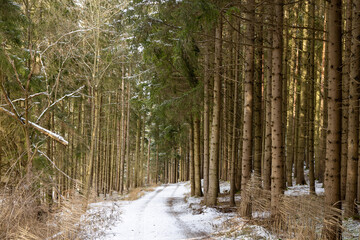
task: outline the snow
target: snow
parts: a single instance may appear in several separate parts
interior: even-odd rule
[[[152,192],[147,192],[140,198],[134,201],[107,201],[91,204],[85,218],[86,220],[83,237],[87,239],[102,239],[106,240],[117,239],[137,240],[146,239],[172,240],[181,239],[200,239],[204,238],[219,239],[254,239],[255,235],[257,239],[274,239],[272,235],[262,227],[248,224],[243,219],[238,217],[236,212],[224,213],[215,208],[208,208],[202,204],[203,198],[189,197],[190,187],[189,181],[175,184],[166,184],[158,187]],[[229,191],[229,182],[220,182],[220,188],[222,193]]]
[[[190,182],[183,182],[175,184],[165,184],[155,188],[153,192],[147,192],[140,198],[134,201],[118,201],[118,197],[116,201],[107,201],[90,204],[89,210],[82,221],[84,239],[114,240],[121,239],[131,240],[152,239],[166,240],[187,239],[220,239],[224,240],[233,239],[251,240],[252,239],[279,239],[262,226],[253,225],[249,221],[238,216],[237,211],[221,211],[221,206],[214,208],[209,208],[203,205],[203,198],[190,197]],[[344,226],[343,239],[352,239],[359,236],[359,222],[351,219],[343,220]],[[288,189],[285,194],[289,196],[297,196],[309,194],[309,187],[296,185]],[[230,182],[221,181],[219,203],[229,202],[229,196],[221,196],[230,192]],[[269,218],[271,212],[253,212],[253,218]],[[322,183],[316,183],[316,194],[323,194]],[[240,196],[236,195],[236,200],[240,200]]]
[[[285,191],[285,195],[288,196],[294,196],[309,195],[310,193],[310,188],[308,184],[304,185],[295,185],[291,187],[287,187],[289,188]],[[317,181],[315,183],[315,191],[317,195],[324,195],[324,189],[323,184]]]
[[[121,220],[116,222],[113,227],[106,230],[104,236],[100,239],[176,239],[180,239],[203,236],[212,231],[212,220],[217,216],[216,211],[211,209],[200,214],[194,215],[192,211],[188,208],[188,204],[185,200],[185,195],[188,190],[185,182],[178,184],[170,184],[157,187],[154,192],[147,193],[141,198],[131,202],[127,201],[121,202],[121,209],[122,213]],[[121,237],[126,236],[126,238]]]
[[[351,218],[343,221],[343,225],[344,229],[343,234],[343,238],[344,240],[351,239],[358,239],[360,234],[359,235],[360,226],[359,221],[356,221]]]

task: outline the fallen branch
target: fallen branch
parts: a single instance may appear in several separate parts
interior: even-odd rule
[[[60,143],[66,146],[68,145],[68,141],[67,141],[61,136],[44,128],[37,124],[30,121],[28,121],[29,126],[30,126],[42,133],[46,135]],[[0,107],[0,111],[4,112],[8,115],[18,120],[20,118],[20,119],[24,125],[25,120],[23,117],[19,117],[19,116],[8,110],[2,107]]]

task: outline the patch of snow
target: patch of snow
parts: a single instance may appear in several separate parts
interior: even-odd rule
[[[309,195],[310,193],[310,189],[309,185],[294,185],[296,186],[288,187],[289,188],[285,191],[285,195],[290,196],[294,196]],[[324,195],[324,191],[323,184],[317,181],[315,183],[315,191],[317,195]]]
[[[344,227],[343,235],[343,239],[346,240],[355,239],[359,239],[360,223],[360,222],[351,218],[349,219],[343,220],[343,229]]]
[[[256,211],[252,213],[253,218],[269,218],[271,215],[270,211],[260,212]]]
[[[81,230],[78,236],[82,239],[101,239],[104,237],[106,230],[113,226],[115,222],[119,221],[121,218],[121,213],[120,206],[119,202],[104,201],[106,202],[94,203],[90,204],[86,213],[80,220],[80,227]]]
[[[220,181],[220,193],[222,194],[231,192],[230,191],[230,182],[228,181]]]

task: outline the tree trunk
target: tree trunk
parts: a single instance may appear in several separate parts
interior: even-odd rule
[[[360,69],[360,45],[359,41],[360,37],[360,2],[349,0],[347,7],[351,9],[350,6],[354,6],[352,19],[347,18],[354,23],[354,27],[352,31],[351,57],[349,96],[349,100],[348,141],[348,153],[346,194],[345,217],[351,217],[355,216],[355,199],[360,199],[357,195],[358,187],[358,176],[359,142],[358,144],[359,138],[359,91]]]
[[[218,166],[219,160],[219,150],[220,130],[221,96],[221,88],[222,82],[221,78],[222,54],[222,17],[220,14],[218,21],[215,33],[215,63],[214,78],[213,101],[213,111],[211,133],[210,151],[209,174],[209,186],[206,201],[206,206],[213,206],[217,204],[217,198],[219,190]]]
[[[257,58],[256,64],[254,86],[254,101],[253,105],[254,107],[253,122],[254,140],[253,144],[254,152],[253,160],[254,164],[254,175],[259,178],[262,172],[261,170],[262,148],[262,131],[263,129],[261,116],[262,110],[262,101],[263,63],[263,46],[262,48],[263,40],[263,33],[264,27],[261,25],[256,27],[257,36],[255,44],[262,47],[257,47],[256,56],[256,60]],[[262,22],[261,16],[258,20]],[[264,9],[262,8],[260,11]]]
[[[309,147],[308,151],[309,165],[309,177],[310,193],[315,195],[315,187],[314,164],[314,149],[315,141],[314,136],[315,136],[314,132],[315,126],[315,105],[316,107],[315,100],[315,88],[314,88],[316,76],[315,75],[315,30],[311,30],[310,29],[311,36],[309,54],[310,57],[309,62],[309,99],[308,97],[309,103],[308,105],[309,109],[309,122],[308,120],[309,126]],[[309,11],[310,15],[310,24],[313,29],[315,28],[315,2],[311,2]]]
[[[200,120],[197,118],[195,118],[193,126],[194,126],[194,175],[195,191],[195,195],[196,197],[200,197],[204,194],[202,194],[200,170],[200,124]]]
[[[141,126],[141,116],[138,116],[137,123],[136,141],[136,146],[135,155],[136,153],[135,161],[135,165],[134,182],[134,186],[136,189],[139,185],[139,180],[138,182],[139,174],[139,167],[141,159],[140,156],[140,150]]]
[[[342,41],[341,34],[342,30],[341,15],[342,5],[341,0],[331,0],[329,3],[329,67],[328,94],[328,124],[326,141],[327,141],[326,151],[325,174],[325,202],[328,207],[333,207],[341,209],[340,183],[341,151],[341,82],[342,52]],[[324,228],[324,237],[330,240],[341,239],[341,231],[340,227],[341,221],[340,215],[328,210],[325,217]],[[331,223],[335,220],[335,224]]]
[[[284,184],[283,183],[283,160],[282,137],[282,91],[283,93],[282,84],[283,81],[282,76],[282,49],[283,37],[282,33],[283,25],[283,0],[275,0],[275,28],[273,34],[272,68],[272,88],[271,109],[271,113],[272,157],[271,192],[271,214],[276,219],[279,213],[278,209],[280,197],[283,193]]]
[[[120,176],[120,182],[119,191],[121,195],[123,194],[124,186],[124,179],[125,167],[125,163],[126,149],[125,151],[126,143],[126,137],[127,139],[125,125],[126,127],[125,120],[126,122],[125,113],[125,78],[124,80],[125,74],[125,66],[126,65],[122,64],[122,75],[121,94],[121,157]]]
[[[149,136],[148,141],[148,150],[147,165],[147,175],[146,184],[149,185],[150,181],[150,149],[151,143],[151,139]]]
[[[320,128],[321,128],[319,148],[318,150],[319,152],[317,161],[318,163],[316,170],[316,174],[317,178],[320,182],[324,182],[325,157],[326,153],[326,140],[327,118],[327,97],[328,93],[327,82],[327,62],[326,60],[328,57],[326,33],[327,25],[327,15],[325,9],[324,26],[323,41],[321,63],[320,86],[320,110],[321,114],[320,115],[321,121]],[[326,8],[326,1],[324,4]]]
[[[193,122],[192,120],[190,125],[189,132],[189,166],[190,178],[191,192],[191,196],[194,196],[195,194],[195,181],[194,162],[194,133]]]
[[[265,148],[263,168],[263,178],[262,176],[263,183],[263,187],[266,191],[271,189],[271,132],[271,100],[272,92],[271,94],[272,78],[272,50],[270,47],[267,51],[266,64],[266,96],[265,107],[266,111],[265,118]],[[272,43],[273,36],[271,31],[269,31],[267,37],[267,42]]]
[[[130,175],[131,169],[130,150],[130,102],[131,98],[130,93],[130,84],[128,81],[127,88],[127,113],[126,132],[126,160],[127,172],[126,185],[127,191],[129,191],[130,185]]]
[[[158,182],[158,178],[159,172],[158,173],[159,158],[159,152],[158,145],[156,145],[156,163],[155,178],[155,184],[159,183]]]
[[[304,103],[306,99],[305,96],[306,91],[305,91],[301,77],[302,73],[302,65],[303,41],[300,39],[299,43],[298,64],[297,75],[299,75],[298,88],[297,86],[298,92],[296,115],[296,144],[295,142],[296,150],[295,162],[296,164],[296,184],[301,185],[306,184],[304,174],[305,149],[305,130],[304,126],[305,118],[305,113],[302,117],[302,110],[306,107]]]
[[[231,137],[232,145],[231,158],[230,179],[230,206],[235,206],[235,196],[236,188],[235,184],[236,173],[237,153],[238,148],[237,145],[238,144],[237,137],[237,125],[238,119],[237,114],[238,102],[238,98],[239,66],[238,62],[239,56],[238,52],[239,50],[239,44],[236,44],[235,53],[235,70],[234,95],[233,110],[232,131],[232,139]],[[235,42],[238,43],[239,39],[239,33],[237,33]],[[237,25],[240,26],[240,24]]]
[[[344,41],[345,39],[344,64],[342,74],[342,108],[341,145],[341,188],[340,192],[341,196],[341,200],[345,200],[347,177],[348,150],[351,146],[348,146],[348,134],[350,134],[348,130],[349,125],[348,121],[350,121],[349,111],[352,111],[349,108],[349,95],[350,75],[350,67],[351,61],[350,57],[351,53],[352,35],[351,36],[352,26],[352,20],[351,22],[352,14],[352,9],[351,5],[347,3],[345,14],[345,22],[346,20],[345,28]]]
[[[246,42],[248,45],[245,50],[245,70],[244,89],[245,93],[244,100],[244,110],[243,133],[242,163],[241,199],[242,197],[240,213],[244,217],[251,217],[251,199],[249,195],[249,191],[247,189],[247,185],[251,177],[252,161],[252,134],[253,112],[253,95],[254,73],[254,27],[253,22],[255,17],[254,0],[247,0],[247,11],[248,13],[246,18],[251,20],[247,25],[246,36]]]

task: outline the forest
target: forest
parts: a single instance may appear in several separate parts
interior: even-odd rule
[[[235,219],[263,227],[278,239],[359,239],[360,217],[359,113],[360,55],[360,2],[355,0],[59,0],[0,0],[0,239],[98,239],[78,234],[82,217],[92,203],[113,197],[119,199],[134,193],[165,188],[190,186],[188,200],[198,199],[201,208],[233,213]],[[305,193],[294,196],[287,194],[290,189],[306,189]],[[206,239],[244,239],[235,237],[221,238],[206,232]],[[345,237],[350,222],[357,233]],[[175,198],[170,198],[170,206],[176,205]],[[223,184],[227,184],[229,190],[221,191]],[[163,239],[146,236],[138,239]],[[187,234],[187,238],[204,236]],[[132,239],[124,236],[113,239]],[[183,239],[173,236],[169,235],[170,239]],[[271,239],[266,237],[245,239]]]

